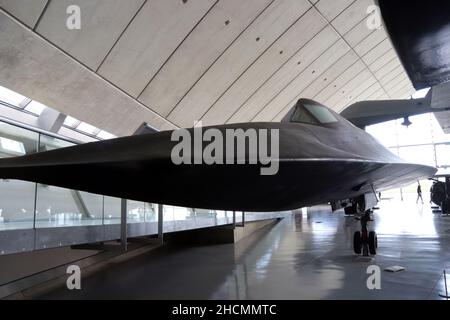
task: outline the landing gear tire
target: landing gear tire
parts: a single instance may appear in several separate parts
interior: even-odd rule
[[[376,250],[378,245],[377,240],[377,236],[375,231],[370,231],[369,234],[368,243],[369,247],[369,251],[371,255],[376,255]]]
[[[354,232],[353,245],[355,254],[361,254],[366,257],[370,255],[376,255],[377,245],[378,245],[377,240],[377,234],[373,231],[368,231],[367,225],[369,221],[372,221],[371,214],[371,210],[366,210],[360,218],[361,227],[361,231]]]
[[[361,254],[362,247],[361,232],[357,231],[354,234],[353,244],[354,248],[354,252],[357,254]]]

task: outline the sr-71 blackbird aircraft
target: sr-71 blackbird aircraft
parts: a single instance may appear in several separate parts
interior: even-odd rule
[[[256,132],[277,130],[280,139],[270,141],[270,151],[277,141],[279,145],[278,157],[271,160],[277,163],[277,170],[274,174],[262,175],[262,168],[267,167],[261,163],[248,164],[249,156],[257,152],[249,147],[241,154],[236,152],[233,159],[227,158],[227,150],[223,150],[223,164],[207,164],[199,160],[194,152],[189,156],[188,163],[173,163],[172,152],[179,143],[172,139],[173,130],[96,142],[12,158],[0,159],[0,178],[25,180],[128,199],[188,207],[230,210],[257,211],[276,211],[293,209],[328,202],[347,206],[347,212],[367,212],[361,220],[363,231],[355,233],[355,252],[360,253],[362,248],[375,255],[376,237],[375,232],[367,233],[368,210],[376,204],[375,190],[396,187],[423,178],[431,177],[437,171],[433,167],[405,162],[390,152],[367,133],[324,106],[312,100],[301,99],[280,123],[247,123],[223,125],[214,127],[216,133],[226,137],[228,130],[248,132],[252,130]],[[195,130],[207,131],[210,127],[185,129],[185,133],[195,137]],[[257,136],[260,149],[262,136]],[[226,164],[227,160],[234,164]]]
[[[433,176],[437,169],[424,165],[408,163],[394,155],[368,134],[335,112],[312,100],[300,99],[280,123],[245,123],[186,129],[178,132],[194,138],[185,145],[193,146],[193,152],[181,151],[184,164],[173,160],[173,151],[179,147],[179,140],[173,140],[174,132],[170,131],[118,138],[13,158],[0,159],[0,178],[25,180],[134,200],[198,208],[251,211],[280,211],[329,202],[334,208],[345,207],[347,213],[365,213],[361,217],[362,231],[354,234],[354,252],[374,255],[377,244],[376,233],[367,231],[370,209],[376,204],[376,191],[410,183],[416,180]],[[389,33],[399,55],[415,87],[434,86],[447,81],[450,75],[448,56],[439,52],[449,52],[446,10],[427,5],[425,14],[421,3],[408,3],[409,10],[405,11],[401,2],[379,0],[379,4]],[[214,137],[227,137],[227,131],[256,132],[276,132],[275,139],[265,140],[264,135],[256,135],[257,143],[252,149],[251,144],[240,153],[233,147],[231,157],[227,148],[216,148],[209,155],[217,160],[214,164],[206,164],[196,143],[196,132],[214,129]],[[268,169],[268,162],[250,162],[251,156],[260,155],[261,147],[273,153],[261,152],[270,160],[271,174],[261,174]],[[370,124],[370,115],[362,117],[352,111],[351,116],[359,121],[358,126]],[[213,142],[212,133],[207,140],[203,136],[200,142],[205,151]],[[441,87],[428,103],[434,104],[443,97]],[[382,112],[371,117],[387,120]],[[448,6],[447,2],[441,2],[442,7]],[[399,116],[393,111],[392,117]],[[414,14],[414,19],[406,15]],[[441,36],[436,37],[436,29]],[[420,113],[420,108],[413,112]]]
[[[260,163],[250,164],[248,159],[253,150],[246,148],[245,154],[235,154],[234,164],[225,164],[227,155],[223,152],[223,164],[195,164],[197,155],[192,151],[190,164],[175,164],[171,156],[179,141],[172,141],[172,131],[125,137],[91,143],[12,158],[0,159],[0,178],[25,180],[128,199],[188,207],[228,210],[259,211],[277,211],[295,209],[320,203],[355,198],[362,194],[372,193],[376,190],[390,188],[434,175],[435,168],[403,161],[380,144],[371,136],[334,112],[312,100],[301,99],[280,123],[245,123],[214,126],[226,137],[226,130],[279,130],[279,157],[272,160],[278,162],[278,171],[271,175],[261,175],[261,168],[267,167]],[[186,129],[194,138],[196,128]],[[206,132],[210,127],[200,129]]]

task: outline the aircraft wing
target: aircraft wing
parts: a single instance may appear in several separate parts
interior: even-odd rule
[[[404,1],[379,0],[379,4],[384,23],[394,46],[414,86],[417,90],[438,85],[450,81],[450,25],[449,21],[450,1],[446,0],[436,0],[431,2],[417,1],[408,1],[406,5]]]

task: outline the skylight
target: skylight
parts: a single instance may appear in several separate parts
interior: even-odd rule
[[[112,134],[102,130],[103,131],[100,131],[97,135],[98,138],[105,140],[114,138],[116,137]]]
[[[77,127],[80,123],[80,122],[82,122],[77,119],[70,116],[67,116],[64,122],[64,125],[69,127],[73,128]]]
[[[44,110],[48,108],[46,105],[30,99],[4,87],[0,86],[0,102],[3,102],[5,106],[12,107],[21,111],[26,111],[39,117]],[[115,138],[116,136],[106,131],[100,129],[94,126],[67,115],[64,121],[64,126],[68,128],[79,132],[102,140]],[[10,140],[11,141],[2,140],[0,143],[0,148],[14,152],[18,155],[22,154],[22,150],[23,146],[18,145],[16,141]]]
[[[427,94],[430,89],[431,88],[427,88],[419,90],[412,94],[412,99],[415,99],[424,98]]]
[[[20,103],[24,101],[27,98],[13,91],[8,89],[1,86],[0,87],[0,100],[16,107],[20,107]]]
[[[77,130],[90,134],[90,135],[94,135],[98,133],[99,129],[87,123],[83,122],[81,122],[76,128]]]
[[[25,154],[25,150],[24,146],[22,142],[17,141],[2,137],[0,137],[0,143],[1,149],[8,152],[8,153],[12,153],[14,155],[23,155]]]
[[[33,100],[25,107],[25,110],[37,115],[40,115],[45,108],[47,108],[46,106],[38,102]]]

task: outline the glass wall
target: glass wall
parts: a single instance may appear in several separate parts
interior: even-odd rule
[[[111,224],[121,224],[121,200],[117,198],[99,195],[81,191],[68,189],[25,181],[0,179],[0,230],[26,229]],[[0,158],[19,156],[34,153],[38,151],[47,151],[75,145],[75,143],[56,137],[26,129],[0,121]],[[137,201],[127,200],[127,223],[157,222],[157,205]]]
[[[27,229],[33,227],[34,213],[34,205],[35,183],[23,181],[0,179],[0,230],[11,229]],[[39,134],[28,130],[0,122],[0,158],[12,157],[35,153],[38,147]]]
[[[435,146],[436,152],[436,162],[438,167],[450,167],[450,144],[440,144]]]
[[[131,200],[127,200],[127,223],[138,223],[145,222],[145,206],[144,202],[135,201]]]
[[[16,180],[6,180],[2,179],[0,182],[0,230],[21,229],[28,229],[33,228],[34,212],[34,205],[35,183]]]
[[[36,220],[35,224],[36,228],[43,228],[67,226],[96,225],[101,225],[103,216],[103,196],[94,194],[52,186],[37,184],[36,209]]]
[[[44,151],[48,151],[65,147],[67,147],[75,145],[74,143],[68,141],[53,137],[47,135],[41,134],[40,137],[39,146],[39,150],[40,152]]]
[[[121,224],[121,199],[112,197],[25,181],[0,179],[0,231],[5,230],[100,225]],[[73,146],[74,143],[61,138],[12,125],[0,120],[0,158],[20,156],[34,153],[38,151],[46,151]],[[173,206],[164,206],[163,217],[166,224],[164,228],[170,231],[181,230],[231,223],[232,219],[232,212],[188,208]],[[158,205],[139,201],[127,200],[127,223],[158,223]],[[253,220],[267,217],[267,214],[249,213],[245,216]],[[241,212],[237,212],[237,220],[242,219]]]
[[[158,209],[156,204],[148,203],[144,203],[145,217],[145,222],[157,222],[158,220],[158,213],[157,211]]]
[[[438,168],[438,173],[444,172],[450,168],[450,134],[445,134],[435,117],[432,113],[408,117],[412,124],[407,127],[402,125],[403,119],[396,120],[370,126],[365,130],[379,140],[378,141],[404,160],[415,163],[419,163],[433,166]],[[410,186],[400,189],[396,189],[389,192],[384,192],[383,194],[403,199],[407,197],[415,198],[417,183],[415,183]],[[423,190],[429,190],[432,182],[425,180],[420,182]],[[426,199],[429,195],[428,192],[422,193]]]

